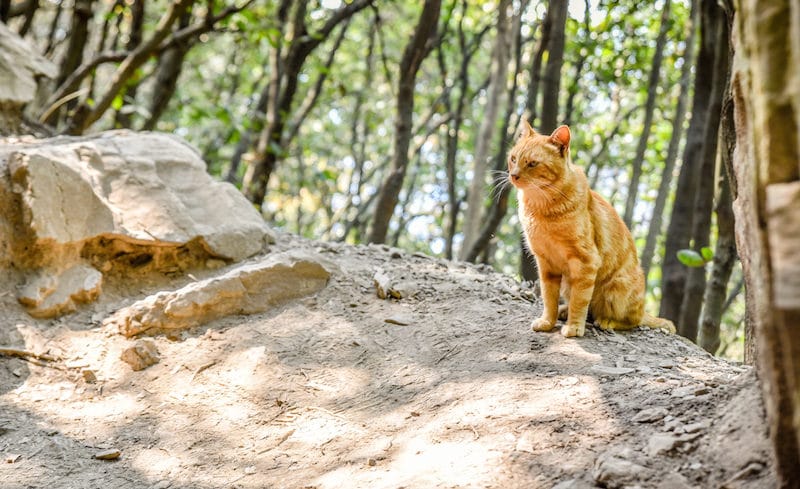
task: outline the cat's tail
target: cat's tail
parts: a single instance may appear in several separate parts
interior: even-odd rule
[[[676,333],[676,329],[672,321],[662,318],[653,316],[647,313],[645,313],[641,321],[641,325],[646,327],[662,329],[672,334]]]

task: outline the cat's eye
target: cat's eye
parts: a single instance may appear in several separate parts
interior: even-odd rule
[[[511,155],[509,159],[510,161],[510,163],[515,164],[517,160],[516,156],[515,155]]]
[[[529,168],[532,168],[538,165],[538,161],[532,161],[534,160],[527,162],[527,165],[525,165]]]

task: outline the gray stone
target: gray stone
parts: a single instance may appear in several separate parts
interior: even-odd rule
[[[160,361],[160,356],[156,345],[154,341],[150,339],[143,339],[135,341],[134,345],[124,350],[121,355],[121,358],[125,363],[129,364],[134,371],[139,371],[157,363]]]
[[[650,457],[671,451],[680,444],[680,438],[676,436],[668,434],[653,434],[648,441],[647,453]]]
[[[635,368],[623,367],[616,367],[601,365],[593,365],[590,370],[601,375],[612,376],[617,376],[629,374],[635,371]]]
[[[691,489],[693,486],[689,483],[688,479],[680,474],[675,472],[670,473],[666,474],[656,487],[659,489]]]
[[[627,486],[633,483],[647,479],[650,475],[650,470],[643,466],[615,455],[603,454],[596,460],[593,472],[594,481],[605,487],[610,488],[617,488]]]
[[[633,422],[644,423],[651,423],[662,419],[667,416],[668,412],[665,408],[661,407],[651,408],[643,409],[632,418]]]
[[[708,386],[700,385],[690,385],[687,386],[676,388],[672,391],[671,396],[674,397],[681,397],[696,396],[705,394],[709,392]]]
[[[190,328],[232,314],[252,314],[265,311],[283,302],[315,293],[326,286],[333,266],[320,257],[297,251],[293,251],[268,256],[263,260],[238,266],[220,276],[192,283],[178,290],[159,292],[118,311],[104,321],[105,327],[129,337],[146,332],[153,333]]]

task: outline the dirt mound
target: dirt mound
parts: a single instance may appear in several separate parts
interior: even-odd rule
[[[317,243],[282,234],[272,251],[304,250],[322,255],[338,267],[327,287],[312,297],[296,300],[257,315],[225,317],[195,329],[152,338],[162,360],[135,373],[119,356],[134,341],[104,331],[99,324],[113,312],[158,291],[173,290],[227,270],[201,270],[186,278],[152,277],[146,282],[128,283],[122,278],[110,278],[98,303],[56,321],[28,318],[11,293],[0,294],[0,344],[23,344],[26,350],[56,357],[57,361],[0,357],[0,452],[8,463],[0,464],[0,478],[6,487],[151,487],[155,488],[282,487],[492,487],[505,488],[662,487],[773,487],[775,482],[760,398],[751,369],[713,358],[695,346],[654,330],[609,334],[591,328],[583,339],[564,339],[559,333],[531,333],[528,325],[542,307],[532,291],[485,267],[443,261],[379,246],[358,246]],[[379,299],[373,279],[379,269],[382,282],[396,293]]]

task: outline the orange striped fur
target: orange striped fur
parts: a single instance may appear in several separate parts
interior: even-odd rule
[[[676,332],[672,322],[644,313],[645,281],[631,234],[613,207],[598,194],[590,189],[584,171],[571,163],[569,146],[571,135],[568,126],[561,126],[549,136],[537,134],[524,118],[521,123],[517,142],[508,155],[508,179],[518,190],[519,214],[528,246],[535,256],[539,271],[544,309],[542,316],[532,322],[533,331],[550,331],[555,327],[559,312],[558,302],[560,293],[568,301],[566,323],[561,330],[564,336],[583,336],[588,311],[592,314],[596,325],[605,330],[625,330],[641,325]]]

